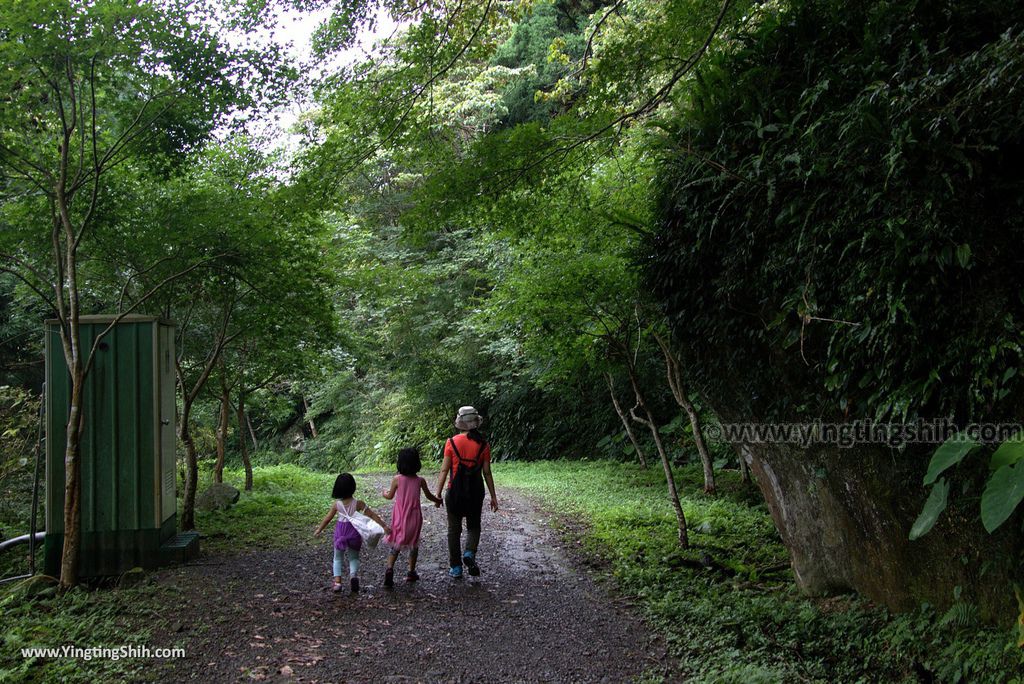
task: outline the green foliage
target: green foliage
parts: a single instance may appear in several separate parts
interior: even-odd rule
[[[946,509],[949,490],[949,484],[945,478],[940,478],[933,486],[927,499],[922,512],[913,525],[910,532],[909,539],[914,540],[928,533],[936,523],[940,515]]]
[[[1003,466],[993,473],[987,483],[981,498],[981,519],[986,530],[991,533],[1009,518],[1024,498],[1024,467],[1019,464]]]
[[[28,391],[14,387],[0,385],[0,540],[22,535],[29,532],[32,495],[33,470],[35,466],[35,451],[39,433],[39,397]],[[28,555],[26,546],[12,549],[0,555],[0,577],[24,574],[28,571]],[[44,526],[41,509],[36,523],[41,530]]]
[[[1024,453],[1019,435],[1002,443],[991,456],[989,468],[990,472],[980,498],[980,516],[985,529],[990,533],[1002,525],[1013,513],[1024,498],[1024,467],[1019,466]],[[947,469],[960,463],[966,456],[979,448],[980,444],[962,435],[956,435],[945,442],[934,452],[924,480],[925,485],[933,485],[922,512],[911,529],[910,539],[914,540],[924,535],[933,527],[939,516],[946,509],[949,486],[944,477],[935,482],[936,477]]]
[[[739,395],[763,397],[754,410],[762,416],[852,412],[865,418],[953,416],[957,421],[1013,415],[1020,398],[1021,326],[1024,308],[1014,252],[1024,233],[1020,169],[1011,161],[1021,144],[1021,89],[1015,86],[1024,69],[1021,9],[994,2],[940,2],[850,3],[812,0],[760,8],[725,48],[700,66],[697,81],[677,112],[664,121],[661,219],[645,253],[648,281],[674,320],[701,381],[711,386],[740,382]],[[772,357],[772,365],[752,361]]]
[[[78,588],[61,596],[25,598],[16,584],[0,586],[0,612],[4,617],[4,629],[0,635],[0,682],[39,681],[44,682],[155,681],[160,671],[146,659],[94,659],[87,661],[71,658],[21,658],[21,649],[30,647],[51,648],[72,645],[83,648],[132,646],[153,648],[150,638],[152,631],[166,621],[166,606],[184,600],[182,596],[167,588],[145,584],[125,589],[90,591]]]
[[[242,492],[238,503],[224,511],[205,512],[196,511],[196,528],[202,531],[204,548],[216,552],[241,552],[255,548],[284,548],[299,544],[318,544],[312,537],[312,530],[330,507],[333,482],[341,469],[328,473],[313,472],[294,464],[281,464],[271,466],[255,467],[253,473],[254,486],[251,492]],[[356,497],[364,500],[372,507],[379,506],[382,500],[374,487],[358,476]],[[243,490],[244,474],[241,470],[226,470],[224,482]],[[212,471],[201,473],[199,492],[212,483]]]
[[[976,441],[966,437],[954,437],[942,444],[935,452],[930,462],[924,480],[924,485],[930,485],[947,469],[958,464],[972,451],[980,446]]]
[[[502,96],[508,110],[501,123],[504,127],[532,121],[544,121],[557,114],[559,104],[541,94],[551,90],[569,70],[568,61],[579,59],[584,48],[584,40],[572,18],[565,15],[556,3],[542,0],[534,5],[530,14],[514,26],[510,37],[496,49],[490,60],[496,64],[511,67],[530,65],[534,67],[533,73],[518,79],[507,86]],[[551,53],[556,45],[558,49],[557,57]]]
[[[612,462],[560,462],[504,464],[494,470],[499,482],[538,495],[559,523],[569,545],[579,544],[595,569],[610,573],[617,588],[637,599],[680,662],[680,678],[697,682],[859,681],[1019,682],[1024,656],[1006,631],[977,625],[976,608],[959,601],[943,615],[926,605],[914,612],[896,616],[853,597],[813,600],[799,597],[788,574],[770,569],[788,558],[763,505],[751,503],[733,473],[719,474],[720,497],[684,494],[699,491],[702,482],[699,467],[683,469],[678,474],[696,548],[681,552],[674,538],[674,517],[655,474]],[[733,574],[700,567],[701,554],[708,554]]]

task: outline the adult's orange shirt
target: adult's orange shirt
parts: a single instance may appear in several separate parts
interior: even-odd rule
[[[445,442],[444,456],[452,458],[451,476],[453,480],[458,470],[460,458],[452,447],[453,440],[462,461],[466,461],[470,468],[479,462],[482,456],[483,463],[490,463],[490,448],[488,443],[482,446],[467,435],[460,433]],[[449,479],[447,487],[451,488],[451,479]]]

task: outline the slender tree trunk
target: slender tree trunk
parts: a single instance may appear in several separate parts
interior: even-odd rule
[[[626,412],[621,406],[614,387],[614,382],[611,374],[606,372],[605,377],[613,404],[614,408],[622,423],[629,439],[635,450],[642,468],[646,469],[648,466],[644,453],[632,428],[630,420]]]
[[[229,391],[223,371],[223,364],[222,369],[220,385],[221,391],[219,421],[217,432],[217,457],[214,470],[214,478],[216,483],[222,483],[226,452],[226,443],[229,424],[230,408],[230,396]]]
[[[80,479],[80,440],[84,416],[82,410],[84,375],[81,367],[76,340],[74,359],[77,363],[72,365],[71,403],[66,428],[65,457],[65,484],[63,517],[64,521],[64,533],[61,559],[60,588],[66,590],[78,584],[78,564],[80,552],[81,525],[80,514],[81,510],[80,497],[81,490]]]
[[[195,503],[198,475],[198,466],[194,440],[191,434],[189,425],[191,406],[191,400],[186,396],[183,401],[183,407],[179,422],[179,437],[184,445],[186,454],[186,468],[185,489],[183,499],[181,525],[183,530],[187,531],[195,529]]]
[[[245,491],[251,491],[253,486],[253,476],[247,441],[244,432],[244,427],[248,421],[248,417],[245,411],[245,393],[244,389],[240,389],[238,394],[237,417],[240,450],[245,472]]]
[[[679,402],[689,417],[694,437],[694,441],[700,455],[703,467],[704,485],[704,492],[710,494],[716,492],[716,485],[712,459],[703,437],[702,427],[699,416],[693,405],[686,396],[682,393],[683,401]]]
[[[716,490],[715,479],[712,460],[704,438],[699,415],[689,398],[683,381],[681,369],[678,361],[668,344],[661,336],[655,335],[656,340],[663,353],[669,385],[676,402],[686,413],[690,422],[696,446],[702,462],[704,478],[704,492],[713,494]]]
[[[254,451],[259,449],[259,444],[249,415],[246,411],[245,415],[246,425],[247,425],[249,434],[252,441]]]
[[[652,435],[664,469],[670,497],[677,518],[678,536],[680,547],[689,548],[687,525],[684,512],[682,508],[669,458],[661,437],[660,432],[653,416],[648,407],[631,362],[627,359],[626,363],[637,404],[631,411],[632,417],[638,422],[647,426]],[[637,415],[635,408],[641,409],[642,415]]]
[[[315,424],[310,413],[310,408],[307,400],[303,395],[303,402],[305,414],[307,416],[308,424],[310,428],[312,437],[317,439],[318,433]]]
[[[741,482],[746,483],[750,482],[749,467],[746,459],[748,446],[740,444],[737,450],[739,463],[739,465]]]
[[[71,223],[65,191],[67,164],[67,146],[70,140],[68,131],[61,149],[61,166],[60,179],[56,188],[56,204],[60,217],[59,224],[63,229],[65,245],[61,255],[59,233],[56,226],[52,234],[55,258],[64,260],[64,272],[57,286],[58,306],[65,315],[61,316],[61,334],[66,360],[71,377],[71,400],[66,428],[65,461],[64,535],[61,558],[60,589],[65,590],[77,585],[80,553],[81,529],[81,438],[84,422],[83,401],[86,370],[82,356],[80,332],[80,305],[77,281],[76,235]],[[65,287],[68,297],[68,307],[64,308],[63,299]]]

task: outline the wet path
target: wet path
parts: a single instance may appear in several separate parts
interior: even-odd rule
[[[479,557],[483,576],[452,581],[447,575],[444,511],[425,506],[418,584],[404,582],[405,558],[398,560],[395,589],[383,588],[384,549],[363,553],[361,593],[330,593],[330,534],[320,545],[201,559],[207,563],[164,571],[158,581],[178,584],[183,596],[194,595],[179,611],[169,632],[154,637],[160,644],[183,643],[189,656],[169,664],[161,679],[204,681],[401,682],[628,682],[643,674],[664,674],[665,649],[629,607],[598,586],[561,550],[533,504],[513,491],[499,491],[502,509],[497,515],[485,509]]]

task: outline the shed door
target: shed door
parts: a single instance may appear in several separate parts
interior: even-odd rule
[[[176,462],[176,430],[175,371],[174,327],[166,325],[159,325],[159,350],[160,452],[160,467],[162,488],[161,495],[161,522],[174,515],[176,508],[175,466]]]

